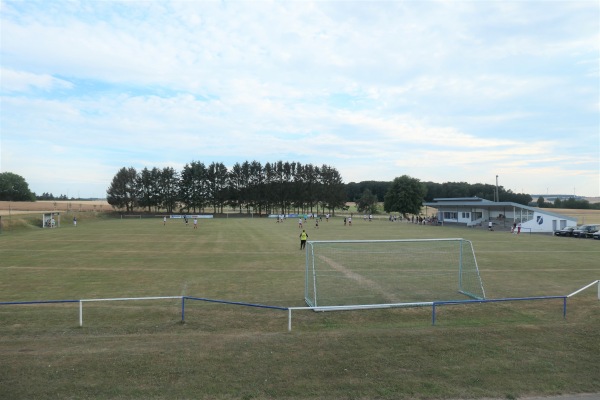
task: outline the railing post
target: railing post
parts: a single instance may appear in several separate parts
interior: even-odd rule
[[[436,302],[432,303],[432,326],[435,326],[436,316],[436,308],[435,303]]]
[[[79,301],[79,326],[82,327],[83,325],[83,303],[80,299]]]
[[[185,322],[185,296],[182,296],[181,316],[181,321],[182,323]]]

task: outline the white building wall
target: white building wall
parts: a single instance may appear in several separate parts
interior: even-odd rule
[[[568,226],[575,226],[577,221],[573,220],[563,219],[558,217],[535,211],[532,219],[526,222],[522,223],[522,229],[524,233],[530,232],[535,233],[551,233],[556,230],[561,229]]]

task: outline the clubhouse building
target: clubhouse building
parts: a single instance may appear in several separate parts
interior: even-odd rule
[[[554,213],[539,208],[526,206],[511,202],[496,202],[475,197],[470,198],[437,198],[432,202],[427,202],[422,205],[437,209],[438,222],[445,223],[463,224],[470,227],[481,226],[487,227],[490,220],[493,224],[495,229],[509,229],[514,223],[521,224],[522,232],[527,233],[551,233],[569,226],[577,226],[577,218],[575,218]]]

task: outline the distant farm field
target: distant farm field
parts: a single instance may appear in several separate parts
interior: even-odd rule
[[[578,225],[579,224],[600,223],[600,210],[596,210],[566,209],[548,209],[549,211],[577,218]]]
[[[41,212],[65,212],[70,211],[74,212],[105,211],[112,211],[112,207],[104,200],[72,200],[68,201],[62,200],[58,200],[54,201],[17,202],[0,201],[0,216],[6,216],[10,214],[34,213]]]
[[[294,312],[292,332],[288,332],[288,311],[215,303],[186,301],[185,323],[181,323],[181,300],[173,299],[84,303],[82,328],[79,324],[79,303],[20,305],[0,305],[0,399],[188,399],[420,399],[501,398],[572,393],[599,393],[600,307],[597,285],[569,299],[565,320],[562,300],[463,305],[440,307],[435,327],[431,323],[431,308],[419,308],[317,313],[310,311]],[[60,228],[3,230],[0,234],[0,298],[1,302],[134,297],[187,296],[284,307],[304,306],[305,256],[299,249],[299,230],[295,219],[279,224],[268,218],[236,218],[200,219],[198,230],[180,220],[152,218],[117,219],[87,215],[75,227],[66,215]],[[566,295],[600,278],[600,241],[460,228],[393,223],[383,218],[370,223],[359,219],[349,228],[339,216],[316,227],[308,220],[309,240],[434,238],[463,237],[473,242],[488,298]]]

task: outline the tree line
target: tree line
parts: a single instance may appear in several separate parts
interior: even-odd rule
[[[198,160],[185,165],[181,172],[169,167],[138,170],[132,167],[122,167],[114,177],[107,191],[107,201],[116,209],[132,212],[136,209],[144,209],[148,211],[158,211],[190,213],[203,213],[207,207],[216,213],[222,213],[226,206],[236,209],[241,213],[251,211],[259,214],[316,213],[330,212],[334,214],[336,209],[344,208],[346,201],[345,185],[340,174],[335,168],[328,165],[318,166],[296,162],[279,161],[262,165],[259,161],[236,163],[229,170],[222,162],[213,162],[207,166]]]
[[[295,162],[279,162],[262,165],[256,161],[235,164],[230,170],[221,163],[211,163],[208,167],[200,162],[188,163],[180,173],[171,168],[145,168],[139,172],[132,167],[119,169],[107,191],[107,200],[116,209],[130,211],[141,208],[150,211],[184,211],[201,212],[207,207],[222,212],[225,205],[236,208],[241,212],[287,213],[291,211],[321,213],[327,210],[333,214],[336,209],[345,209],[347,202],[355,202],[359,212],[376,213],[380,204],[384,203],[384,212],[409,212],[425,201],[429,202],[437,198],[478,197],[494,201],[496,186],[488,184],[471,184],[464,182],[448,182],[444,183],[424,182],[405,176],[397,178],[393,181],[368,181],[344,183],[337,169],[327,165],[317,166]],[[10,172],[2,172],[0,176],[0,201],[68,200],[66,194],[56,197],[50,193],[38,195],[30,191],[25,178]],[[600,209],[600,203],[590,203],[583,198],[556,199],[554,203],[548,203],[541,195],[535,203],[529,194],[515,193],[499,185],[498,192],[500,201],[547,208]]]
[[[595,203],[591,204],[588,200],[580,198],[578,199],[573,197],[566,199],[556,198],[553,203],[549,202],[546,202],[543,196],[539,196],[537,200],[535,205],[540,208],[552,208],[575,209],[593,209],[600,210],[600,203]]]
[[[436,198],[444,198],[477,197],[493,201],[496,188],[495,185],[477,183],[478,184],[471,184],[464,182],[448,182],[444,183],[426,182],[421,182],[425,189],[425,193],[421,201],[427,202],[431,202]],[[353,182],[346,184],[348,201],[352,201],[359,202],[367,190],[369,195],[377,196],[377,202],[384,202],[386,195],[395,182],[383,181],[364,181],[357,183]],[[498,186],[498,192],[500,201],[507,202],[512,202],[524,205],[529,205],[533,200],[530,195],[521,193],[515,193],[510,190],[505,190],[503,186]]]

